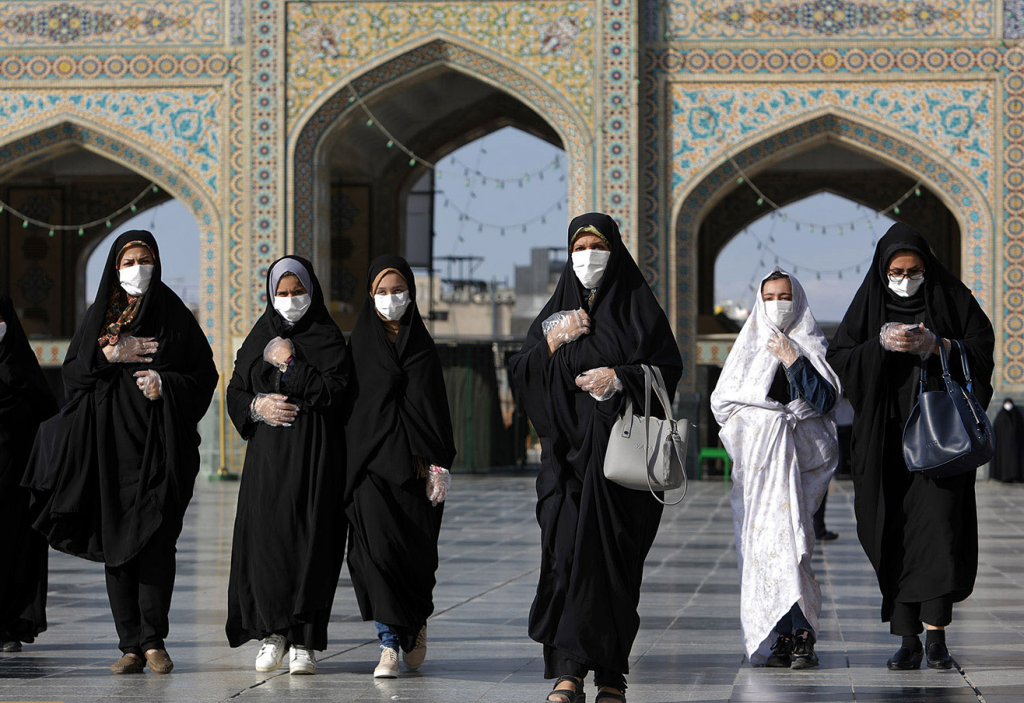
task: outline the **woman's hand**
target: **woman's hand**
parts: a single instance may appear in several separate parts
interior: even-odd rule
[[[580,374],[575,381],[577,386],[582,390],[590,393],[597,401],[603,401],[612,397],[615,393],[623,390],[623,384],[613,369],[606,367],[600,367]]]
[[[800,358],[796,348],[786,336],[780,333],[774,333],[767,343],[767,350],[788,368],[792,366]]]
[[[264,360],[276,366],[279,366],[287,362],[289,358],[294,355],[294,349],[291,341],[280,337],[275,337],[266,345],[263,355]]]
[[[923,323],[912,325],[902,323],[890,322],[883,325],[880,334],[880,343],[886,351],[911,353],[926,358],[937,350],[940,339],[936,334],[926,328]]]
[[[134,373],[137,385],[148,400],[155,400],[162,397],[162,380],[160,376],[156,371],[150,370],[142,370]]]
[[[556,312],[542,323],[542,329],[547,342],[550,356],[561,346],[577,339],[581,336],[590,332],[591,321],[588,314],[582,309]]]
[[[299,409],[297,405],[287,402],[287,395],[276,394],[257,394],[250,406],[250,415],[254,420],[263,422],[268,425],[278,427],[290,427],[296,418]]]
[[[427,474],[426,492],[427,498],[431,500],[432,505],[436,506],[439,503],[444,502],[450,490],[451,476],[450,472],[446,469],[435,465],[431,465]]]
[[[116,344],[103,347],[102,352],[109,363],[148,363],[152,361],[151,355],[158,351],[159,344],[154,338],[136,337],[130,336],[121,336]]]

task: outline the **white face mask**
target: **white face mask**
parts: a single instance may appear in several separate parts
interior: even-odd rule
[[[902,278],[899,282],[895,282],[890,279],[888,284],[890,289],[899,296],[904,298],[914,296],[924,282],[923,276],[920,280],[915,280],[908,278]]]
[[[295,323],[299,321],[310,307],[311,301],[311,296],[306,294],[295,296],[275,296],[273,305],[278,312],[290,323]]]
[[[7,322],[0,322],[0,341],[1,343],[6,334],[7,328]]]
[[[1012,411],[1014,407],[1013,403],[1009,401],[1005,402],[1004,401],[1003,408],[1007,411]],[[2,338],[2,335],[0,335],[0,338]]]
[[[395,294],[378,294],[374,296],[375,307],[381,316],[390,321],[396,321],[401,319],[410,304],[410,298],[408,290]]]
[[[784,331],[792,322],[795,316],[794,301],[775,300],[770,301],[764,301],[767,318],[780,330]]]
[[[589,249],[572,253],[573,269],[577,277],[584,287],[590,289],[597,288],[602,279],[612,252],[594,249]]]
[[[118,273],[122,288],[131,296],[138,296],[144,294],[149,288],[154,269],[154,265],[136,265],[130,267],[119,269]]]

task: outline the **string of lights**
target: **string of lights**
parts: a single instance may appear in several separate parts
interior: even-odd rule
[[[538,223],[542,225],[546,224],[548,216],[554,212],[562,210],[568,199],[568,192],[563,194],[544,211],[528,219],[519,222],[502,224],[485,221],[475,217],[466,210],[453,203],[448,199],[444,200],[443,207],[452,209],[458,213],[460,222],[470,222],[477,225],[478,232],[482,232],[486,229],[498,231],[502,237],[508,231],[520,229],[524,234],[530,225]],[[475,197],[475,194],[471,193],[471,197]]]
[[[137,212],[138,204],[149,192],[158,193],[159,187],[155,184],[150,182],[141,192],[125,205],[105,216],[88,222],[77,224],[59,224],[46,222],[32,217],[21,212],[0,199],[0,214],[7,213],[22,221],[22,227],[27,228],[32,226],[47,230],[50,237],[54,236],[57,231],[77,231],[78,236],[84,236],[85,230],[103,225],[107,228],[111,228],[113,220],[128,211]]]
[[[749,236],[757,242],[757,250],[763,252],[757,268],[749,284],[751,291],[756,290],[753,279],[757,276],[757,271],[765,271],[768,264],[766,260],[771,257],[774,261],[774,265],[780,265],[795,275],[799,275],[801,271],[815,275],[817,280],[821,280],[823,275],[828,276],[834,276],[839,280],[843,280],[843,274],[853,272],[860,275],[863,267],[871,262],[872,257],[870,256],[858,262],[839,268],[818,268],[801,264],[781,254],[771,245],[776,243],[773,226],[767,237],[767,242],[749,229],[745,229],[739,234]],[[872,248],[876,245],[877,240],[873,240],[871,244]]]
[[[921,197],[923,181],[919,180],[895,201],[885,208],[859,219],[840,223],[823,223],[810,221],[792,217],[785,213],[783,208],[766,195],[763,191],[746,173],[730,154],[723,159],[734,167],[738,175],[736,179],[737,185],[746,184],[757,196],[756,202],[758,206],[768,205],[772,210],[772,216],[780,217],[783,222],[790,222],[796,225],[796,230],[800,230],[801,225],[808,227],[810,232],[814,233],[816,229],[827,235],[828,228],[837,229],[840,235],[844,234],[846,228],[854,232],[857,224],[864,223],[872,230],[871,221],[881,216],[887,216],[891,214],[899,215],[901,206],[912,196]]]

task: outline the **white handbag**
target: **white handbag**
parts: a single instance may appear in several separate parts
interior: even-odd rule
[[[663,505],[677,505],[686,495],[685,461],[689,422],[685,420],[677,421],[673,418],[667,392],[660,369],[642,364],[645,376],[645,406],[643,416],[634,414],[632,399],[628,398],[624,412],[613,425],[602,469],[606,478],[627,488],[638,490],[649,490]],[[652,387],[663,408],[667,419],[651,418],[650,406]],[[663,500],[654,492],[677,489],[683,485],[684,491],[680,498],[671,504]]]

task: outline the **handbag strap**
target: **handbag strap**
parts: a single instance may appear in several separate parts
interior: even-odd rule
[[[969,362],[965,347],[962,341],[958,340],[955,340],[951,343],[957,347],[961,361],[968,392],[973,395],[973,382],[970,369]],[[940,346],[944,348],[944,346],[940,340]]]
[[[650,395],[653,387],[660,403],[664,409],[668,422],[675,424],[670,405],[667,401],[667,392],[661,371],[657,366],[642,364],[645,377],[645,472],[649,490],[652,496],[662,504],[668,506],[678,505],[685,498],[688,485],[685,469],[685,457],[678,457],[683,468],[684,489],[681,496],[675,502],[668,502],[658,496],[655,491],[651,479],[651,474],[649,450],[649,432],[651,416],[650,409]],[[671,451],[676,452],[675,443],[670,441]]]

